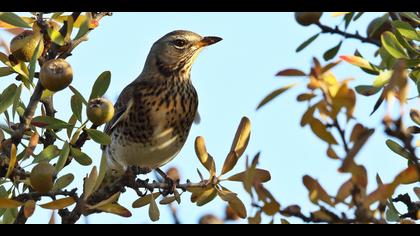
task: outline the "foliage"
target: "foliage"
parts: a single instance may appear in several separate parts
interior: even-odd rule
[[[332,160],[341,163],[338,172],[350,174],[350,178],[344,182],[334,195],[329,194],[315,178],[305,175],[302,182],[308,190],[310,201],[319,207],[318,211],[311,212],[309,217],[303,214],[299,206],[290,206],[280,209],[276,206],[276,213],[284,217],[293,216],[307,222],[348,223],[380,223],[395,222],[406,223],[412,220],[417,220],[420,212],[418,203],[412,202],[406,194],[393,198],[397,192],[397,186],[420,183],[420,166],[416,151],[419,143],[413,144],[415,134],[419,133],[419,112],[415,107],[411,108],[409,115],[414,125],[407,128],[404,122],[411,99],[407,97],[411,87],[415,87],[419,92],[420,69],[419,30],[419,13],[386,13],[381,21],[375,20],[377,31],[386,20],[390,21],[392,28],[380,32],[380,40],[346,32],[348,25],[357,20],[363,12],[335,13],[335,17],[343,17],[344,31],[338,26],[334,28],[318,22],[312,23],[320,28],[321,32],[305,41],[296,51],[300,51],[311,44],[319,34],[326,33],[338,34],[343,36],[336,46],[326,51],[323,57],[328,63],[323,66],[317,58],[313,58],[313,65],[307,73],[297,69],[286,69],[278,72],[277,76],[297,76],[306,78],[306,92],[297,96],[297,101],[307,105],[307,109],[302,116],[300,123],[302,127],[309,126],[312,133],[326,144],[326,155]],[[376,179],[377,189],[367,193],[368,178],[367,170],[364,166],[357,163],[356,158],[375,130],[364,125],[353,115],[357,105],[357,95],[368,96],[379,95],[372,110],[371,114],[375,113],[384,102],[388,105],[383,120],[383,129],[390,139],[384,143],[390,150],[402,157],[407,164],[407,168],[398,173],[392,182],[384,184],[378,174]],[[350,87],[351,79],[338,80],[332,72],[333,68],[343,61],[349,63],[361,69],[368,74],[375,76],[372,84]],[[357,39],[364,43],[369,43],[379,46],[375,54],[382,61],[377,65],[367,60],[356,50],[354,55],[341,55],[339,60],[332,61],[339,53],[340,47],[349,39]],[[271,217],[273,212],[265,212],[267,204],[253,203],[258,210],[256,216],[250,218],[250,222],[260,222],[262,212]],[[269,94],[260,104],[257,109],[292,87],[288,85]],[[409,212],[401,213],[396,210],[394,202],[404,202]],[[340,205],[348,206],[348,212],[339,212]],[[395,114],[394,103],[399,103],[399,112]],[[414,188],[414,192],[418,195],[418,188]]]

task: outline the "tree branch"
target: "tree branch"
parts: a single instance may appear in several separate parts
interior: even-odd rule
[[[344,36],[346,38],[351,38],[359,40],[364,43],[368,43],[376,45],[376,46],[381,47],[381,43],[379,41],[361,36],[357,30],[355,34],[348,33],[339,29],[338,25],[334,28],[324,25],[319,22],[315,24],[322,30],[322,33],[325,33],[336,34]]]

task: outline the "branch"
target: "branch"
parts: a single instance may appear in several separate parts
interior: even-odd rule
[[[96,192],[85,201],[81,198],[79,198],[74,209],[71,212],[67,209],[60,210],[59,213],[62,218],[62,224],[74,224],[80,219],[81,215],[87,216],[96,213],[101,212],[95,209],[92,210],[87,208],[86,205],[93,205],[97,203],[105,200],[109,198],[113,195],[118,192],[125,192],[126,187],[133,189],[140,197],[144,197],[147,193],[147,191],[152,192],[157,189],[161,192],[173,193],[173,188],[181,189],[182,191],[186,191],[189,187],[205,188],[210,181],[203,181],[199,183],[191,183],[188,179],[186,183],[182,184],[178,183],[158,182],[154,181],[150,183],[148,179],[145,180],[137,179],[137,176],[139,173],[144,174],[146,173],[141,170],[134,168],[129,168],[125,174],[113,182],[113,185],[105,189],[101,189]],[[140,189],[146,190],[144,194]]]
[[[348,146],[348,144],[345,137],[345,130],[341,128],[340,124],[339,124],[337,119],[335,119],[334,122],[333,126],[337,129],[340,135],[341,139],[342,140],[345,152],[348,153],[350,150]]]
[[[377,40],[372,39],[361,36],[358,32],[357,30],[355,34],[348,33],[339,29],[338,25],[334,28],[324,25],[319,22],[315,24],[322,30],[322,33],[325,33],[336,34],[344,36],[346,38],[350,38],[357,39],[364,43],[368,43],[373,44],[379,47],[381,47],[381,43]]]

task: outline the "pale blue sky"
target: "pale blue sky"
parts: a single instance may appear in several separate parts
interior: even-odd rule
[[[87,97],[96,78],[104,70],[112,71],[112,84],[106,96],[114,101],[122,89],[140,73],[150,47],[156,39],[175,29],[187,29],[203,35],[222,36],[223,41],[203,51],[193,66],[192,79],[200,98],[199,110],[203,121],[193,127],[186,145],[176,159],[165,167],[177,166],[181,170],[184,182],[187,177],[195,182],[199,179],[196,173],[197,166],[204,172],[195,155],[193,144],[196,136],[205,136],[208,151],[213,155],[220,170],[229,149],[238,124],[242,116],[248,116],[252,123],[252,137],[246,153],[252,157],[261,150],[260,168],[269,169],[273,179],[267,186],[283,206],[291,204],[300,204],[305,212],[316,209],[308,200],[308,192],[302,184],[302,176],[308,174],[318,179],[332,196],[350,175],[337,174],[338,163],[325,156],[326,145],[311,133],[308,127],[301,128],[299,124],[306,105],[297,103],[295,97],[304,90],[304,79],[279,78],[274,76],[281,69],[292,67],[308,71],[313,55],[321,59],[324,52],[338,43],[340,36],[322,35],[314,43],[299,54],[294,53],[297,46],[318,31],[317,26],[301,27],[294,20],[293,13],[117,13],[110,17],[104,18],[97,29],[91,33],[90,40],[79,46],[68,60],[74,69],[74,84]],[[380,127],[357,158],[358,162],[366,165],[369,173],[369,190],[376,188],[375,174],[379,173],[385,182],[391,181],[396,174],[406,166],[406,162],[389,151],[384,145],[386,139]],[[225,205],[219,198],[202,208],[189,203],[190,194],[185,193],[179,212],[180,220],[185,223],[196,223],[198,218],[206,213],[212,213],[222,217]],[[108,214],[93,215],[88,218],[90,223],[148,223],[147,209],[131,209],[131,203],[137,198],[133,192],[129,191],[121,197],[122,204],[129,207],[134,216],[128,219]],[[383,108],[369,118],[375,100],[358,96],[357,117],[369,127],[379,127]],[[373,77],[348,64],[343,63],[334,70],[338,78],[343,79],[351,77],[357,79],[350,85],[369,84]],[[303,82],[300,86],[286,93],[259,111],[254,110],[258,104],[270,91],[296,81]],[[66,90],[55,96],[58,117],[66,120],[70,115],[70,91]],[[369,60],[376,47],[364,45],[354,40],[347,40],[338,55],[353,54],[357,47]],[[359,27],[363,36],[366,25],[380,13],[368,13],[351,26],[349,32]],[[48,223],[49,211],[38,208],[29,223]],[[84,149],[94,160],[95,165],[99,165],[100,155],[99,146],[90,142]],[[65,168],[63,173],[72,172],[80,179],[91,170],[74,164]],[[237,191],[248,206],[249,198],[242,189],[241,184],[231,184],[230,188]],[[161,205],[161,223],[172,223],[167,207]],[[320,20],[331,25],[340,21],[326,13]],[[12,77],[0,79],[1,88],[14,81]],[[244,170],[244,157],[233,173]],[[6,33],[0,32],[2,38],[11,39]],[[82,186],[78,180],[72,186]],[[400,188],[396,191],[408,191],[408,188]]]

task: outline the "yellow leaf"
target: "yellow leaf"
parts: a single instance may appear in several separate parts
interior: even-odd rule
[[[9,177],[12,173],[14,169],[15,165],[17,161],[16,152],[17,152],[16,147],[14,143],[12,143],[11,146],[10,155],[10,159],[8,168],[7,172],[5,176],[5,178],[9,178]]]
[[[311,212],[311,216],[316,219],[324,221],[329,222],[332,220],[331,216],[324,212],[325,211],[320,210],[312,213]]]
[[[261,169],[255,169],[254,176],[254,180],[263,183],[267,182],[271,180],[271,175],[269,171]],[[246,171],[239,173],[232,176],[228,178],[228,180],[233,181],[242,182],[245,180],[246,176]]]
[[[228,202],[230,207],[232,208],[232,209],[240,218],[245,219],[247,216],[247,212],[245,207],[242,201],[236,196],[233,199]]]
[[[6,198],[0,198],[0,208],[16,208],[21,206],[25,204],[24,203],[18,202],[18,201]]]
[[[69,206],[70,206],[75,203],[75,199],[72,197],[68,197],[61,199],[57,200],[44,204],[43,204],[39,206],[45,209],[55,210],[67,208]]]
[[[159,208],[158,207],[156,203],[155,199],[152,194],[150,198],[149,211],[149,215],[150,219],[154,222],[159,220],[160,216]]]
[[[251,130],[251,125],[250,121],[247,117],[243,117],[240,123],[235,136],[234,140],[232,144],[231,151],[235,151],[239,159],[242,156],[248,144],[250,138]]]
[[[91,206],[88,206],[89,209],[95,209],[103,206],[106,205],[116,202],[118,200],[121,193],[119,192],[116,193],[109,198],[100,202],[95,205]]]
[[[22,27],[15,26],[11,24],[9,24],[5,22],[0,20],[0,28],[5,29],[15,29],[20,28]],[[34,23],[35,19],[34,19],[30,17],[19,17],[28,24],[31,25]]]
[[[303,182],[305,186],[309,191],[309,194],[312,202],[317,203],[318,200],[320,200],[332,206],[334,206],[334,204],[331,199],[327,192],[324,189],[318,182],[318,181],[307,175],[306,174],[303,178]]]
[[[204,138],[200,136],[196,138],[195,143],[195,148],[196,154],[199,160],[206,169],[210,171],[210,172],[213,176],[215,173],[215,164],[214,160],[211,156],[207,151],[205,144]]]
[[[176,197],[174,196],[169,196],[171,197],[166,197],[162,199],[159,203],[159,204],[164,205],[166,205],[170,204],[176,200]]]
[[[331,15],[332,17],[336,17],[348,14],[348,13],[352,13],[350,12],[332,12]]]
[[[141,197],[134,202],[133,201],[132,207],[135,208],[140,208],[149,204],[151,200],[150,199],[152,195],[152,194],[149,194],[143,197]],[[155,199],[160,196],[160,193],[156,192],[157,193],[153,193],[153,197]]]
[[[31,217],[33,214],[35,210],[36,204],[37,203],[33,200],[28,200],[25,202],[24,209],[24,216],[27,218]]]
[[[130,211],[117,203],[110,203],[105,205],[104,205],[97,208],[97,210],[101,210],[100,211],[109,213],[118,215],[124,217],[131,217],[132,215]]]
[[[237,195],[237,194],[227,190],[223,190],[217,189],[217,193],[222,200],[228,202],[234,199]]]
[[[312,119],[312,120],[310,123],[311,128],[314,134],[315,134],[320,138],[329,144],[338,144],[336,140],[333,135],[329,132],[328,131],[326,127],[320,120],[316,119]]]
[[[86,200],[90,197],[93,192],[98,175],[96,166],[94,166],[91,171],[89,176],[86,179],[85,177],[84,186],[84,200]]]
[[[197,207],[198,206],[202,206],[212,201],[217,195],[217,191],[214,187],[210,188],[201,193],[196,200]]]
[[[84,15],[80,15],[74,23],[73,21],[73,27],[76,28],[80,28],[83,23],[88,19],[88,16]],[[63,15],[65,16],[59,16],[53,19],[57,21],[57,22],[64,23],[64,21],[67,21],[69,16]]]

